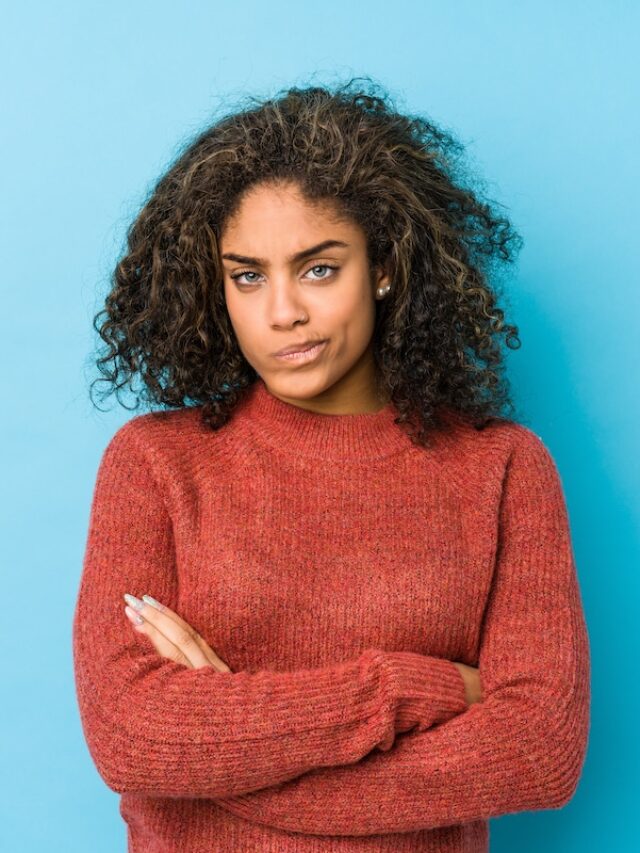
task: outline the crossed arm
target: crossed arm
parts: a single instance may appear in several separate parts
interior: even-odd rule
[[[113,790],[158,796],[211,798],[241,795],[287,781],[315,768],[354,763],[373,751],[390,751],[397,734],[416,729],[423,730],[456,714],[466,707],[462,677],[452,662],[407,651],[365,650],[356,658],[317,668],[291,671],[219,672],[211,667],[188,669],[179,663],[162,659],[133,632],[128,632],[122,609],[124,591],[139,596],[148,591],[169,607],[177,607],[177,576],[172,522],[138,431],[141,425],[135,418],[115,433],[101,460],[94,492],[82,574],[73,623],[74,670],[81,720],[90,753],[104,781]]]
[[[171,553],[170,528],[158,507],[152,516],[146,510],[152,485],[139,462],[135,471],[126,471],[116,441],[98,480],[83,577],[74,626],[80,704],[89,746],[105,781],[116,790],[133,790],[167,796],[212,797],[222,807],[260,823],[304,833],[359,835],[429,828],[518,811],[561,806],[569,800],[577,785],[586,748],[589,710],[589,651],[561,486],[554,464],[538,438],[529,432],[512,456],[505,483],[494,581],[485,615],[480,656],[484,701],[467,708],[449,662],[417,655],[369,650],[358,659],[335,666],[291,673],[216,673],[213,669],[189,670],[140,651],[140,644],[123,642],[122,614],[108,611],[104,643],[89,625],[89,610],[117,549],[128,576],[105,581],[115,601],[124,585],[133,590],[155,589],[170,604],[175,594],[167,561],[157,569],[159,555]],[[113,499],[122,489],[138,520],[133,537],[123,527],[108,531],[99,522],[107,509],[118,514]],[[114,692],[111,677],[120,677],[122,689]],[[98,654],[90,658],[93,643],[98,642]]]
[[[484,618],[479,662],[483,701],[425,731],[413,731],[398,738],[391,751],[370,753],[355,764],[314,769],[293,780],[247,795],[217,800],[220,806],[254,821],[296,832],[339,835],[362,835],[427,829],[516,812],[561,807],[569,801],[577,787],[587,748],[590,710],[590,651],[562,486],[555,463],[541,440],[527,429],[512,455],[503,485],[499,542],[492,588]]]

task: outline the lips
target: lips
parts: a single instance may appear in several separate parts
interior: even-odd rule
[[[298,352],[302,352],[310,349],[324,342],[324,338],[323,340],[312,340],[304,342],[284,348],[273,354],[276,356],[280,356]]]
[[[297,350],[294,346],[294,351],[275,356],[276,360],[281,364],[287,364],[293,367],[302,367],[314,364],[321,358],[328,345],[328,340],[318,342],[313,342],[311,345],[301,349],[302,344],[297,345]],[[291,350],[292,346],[285,349]]]

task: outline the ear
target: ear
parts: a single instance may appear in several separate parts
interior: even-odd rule
[[[384,266],[375,268],[372,280],[373,291],[374,297],[379,287],[380,288],[391,284],[391,276],[387,266]]]
[[[376,287],[380,287],[390,283],[390,275],[386,268],[381,268],[377,273]]]

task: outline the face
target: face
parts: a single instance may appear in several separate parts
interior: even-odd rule
[[[306,201],[296,184],[260,184],[247,191],[236,214],[227,222],[220,237],[220,251],[224,268],[224,289],[227,309],[242,354],[264,381],[269,391],[283,401],[322,413],[356,413],[377,411],[387,401],[377,393],[372,346],[377,288],[387,285],[390,277],[382,270],[371,272],[368,262],[365,233],[356,222],[341,220],[333,206]],[[274,355],[280,350],[308,342],[323,342],[309,354],[284,358]]]

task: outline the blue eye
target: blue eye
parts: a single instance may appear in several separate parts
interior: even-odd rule
[[[310,270],[316,270],[321,269],[334,271],[338,269],[338,267],[325,264],[320,264],[310,268]],[[330,275],[325,275],[320,278],[326,278],[331,277]]]
[[[230,277],[234,280],[238,281],[240,277],[250,275],[258,275],[254,272],[250,271],[243,271],[245,272],[241,272],[234,274],[233,273]],[[249,284],[254,283],[252,280]]]
[[[258,274],[252,271],[241,271],[230,275],[231,279],[237,282],[241,285],[251,285],[256,283],[256,279],[243,282],[238,281],[240,278],[248,276],[258,276]],[[326,264],[319,264],[309,268],[308,272],[311,271],[324,270],[337,271],[340,267]],[[331,273],[330,275],[322,275],[314,280],[323,280],[332,277]]]

